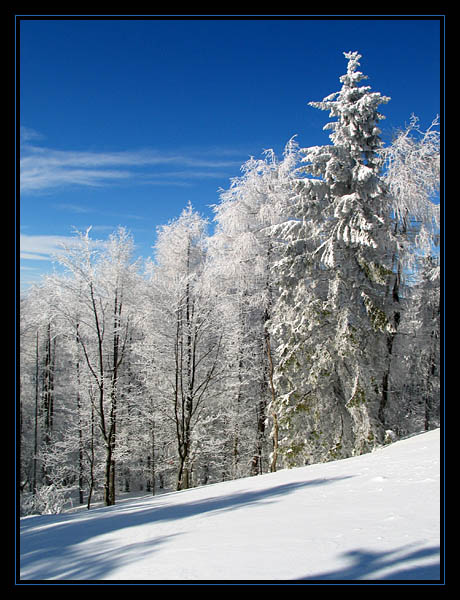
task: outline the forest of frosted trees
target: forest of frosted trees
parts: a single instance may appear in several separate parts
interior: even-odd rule
[[[209,222],[188,205],[176,219],[158,229],[152,256],[148,261],[134,260],[132,235],[121,226],[105,243],[92,238],[91,230],[76,232],[74,241],[56,257],[61,268],[25,293],[20,304],[19,477],[22,514],[59,512],[68,501],[89,506],[97,500],[112,506],[121,492],[175,490],[362,454],[406,435],[440,426],[440,309],[439,124],[436,118],[428,129],[422,131],[415,116],[385,147],[379,134],[380,106],[390,100],[363,84],[358,52],[349,52],[339,91],[310,105],[329,112],[330,145],[301,148],[293,137],[279,158],[272,150],[247,161],[214,206],[214,223]]]

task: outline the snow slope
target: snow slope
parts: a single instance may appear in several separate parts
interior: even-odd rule
[[[330,463],[320,464],[155,496],[141,496],[118,502],[115,506],[57,515],[27,517],[20,520],[20,580],[98,580],[171,582],[271,582],[293,580],[300,582],[328,580],[409,580],[413,581],[440,580],[440,431],[435,430],[400,441],[369,454]]]

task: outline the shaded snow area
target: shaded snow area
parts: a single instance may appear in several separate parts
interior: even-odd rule
[[[170,582],[218,582],[335,581],[367,580],[417,582],[440,581],[440,431],[435,430],[400,441],[369,454],[324,464],[320,464],[155,496],[141,496],[120,501],[114,506],[57,515],[25,517],[21,519],[20,550],[21,580],[98,580]]]

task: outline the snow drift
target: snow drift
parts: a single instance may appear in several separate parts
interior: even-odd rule
[[[20,522],[20,580],[104,580],[158,582],[287,581],[293,582],[369,580],[440,581],[440,429],[399,441],[369,454],[324,464],[320,464],[155,496],[141,496],[120,501],[114,506],[57,515],[25,517]]]

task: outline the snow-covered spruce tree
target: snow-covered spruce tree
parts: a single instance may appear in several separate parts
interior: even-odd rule
[[[268,324],[274,299],[272,264],[275,258],[271,227],[284,219],[292,188],[292,176],[298,157],[297,143],[292,138],[286,146],[283,159],[279,161],[272,150],[266,151],[261,159],[251,158],[242,167],[242,176],[233,179],[229,188],[221,192],[219,204],[214,207],[216,231],[209,241],[209,272],[219,290],[220,306],[228,325],[221,349],[226,355],[226,419],[228,450],[232,465],[226,469],[235,477],[261,473],[269,468],[269,438],[267,430],[267,407],[273,397],[271,344]]]
[[[381,148],[378,106],[390,100],[358,83],[366,78],[357,68],[361,57],[356,51],[344,54],[348,60],[347,73],[340,78],[342,89],[321,101],[309,104],[328,112],[337,119],[324,127],[331,130],[331,145],[303,149],[306,178],[302,181],[296,209],[296,220],[284,226],[284,253],[277,266],[281,295],[272,319],[272,334],[278,341],[275,379],[278,395],[276,406],[280,431],[279,452],[283,464],[290,466],[333,459],[367,451],[384,438],[384,425],[381,421],[388,336],[393,332],[391,291],[395,275],[392,268],[396,245],[389,215],[389,197],[381,175],[382,160],[377,152]]]

